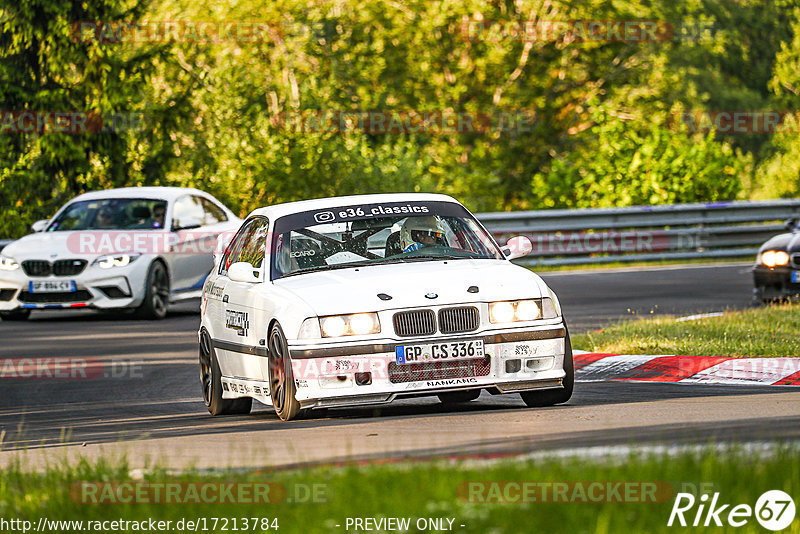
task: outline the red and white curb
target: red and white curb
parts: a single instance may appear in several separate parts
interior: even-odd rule
[[[574,351],[574,361],[577,382],[605,381],[609,380],[684,383],[759,385],[800,385],[800,358],[779,357],[773,358],[746,358],[714,357],[683,355],[623,355]]]

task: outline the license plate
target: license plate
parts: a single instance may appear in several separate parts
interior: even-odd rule
[[[794,283],[800,283],[800,271],[792,271],[791,274],[791,281]]]
[[[68,280],[61,281],[33,281],[29,282],[29,292],[33,293],[42,292],[58,292],[63,293],[76,291],[76,285],[74,281]]]
[[[397,364],[407,364],[425,362],[447,361],[480,357],[484,357],[484,345],[483,340],[472,340],[468,341],[458,341],[412,345],[401,345],[396,347],[396,360]]]

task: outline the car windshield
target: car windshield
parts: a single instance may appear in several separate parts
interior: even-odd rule
[[[286,276],[316,271],[366,265],[451,259],[502,259],[503,255],[493,240],[462,205],[451,202],[426,202],[417,201],[345,206],[293,214],[276,220],[272,242],[271,276],[273,280]]]
[[[51,222],[47,229],[48,232],[104,229],[119,230],[140,229],[144,230],[155,229],[160,229],[164,228],[167,202],[163,200],[153,199],[130,199],[114,198],[82,201],[74,202],[69,205],[55,218]]]

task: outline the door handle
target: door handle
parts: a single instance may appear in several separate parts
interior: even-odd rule
[[[229,301],[229,294],[228,296],[227,294],[223,296],[222,302],[224,303],[228,303]]]

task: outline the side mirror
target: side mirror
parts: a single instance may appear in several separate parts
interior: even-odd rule
[[[43,220],[39,220],[33,223],[31,226],[32,231],[36,233],[44,231],[50,222],[48,218]]]
[[[174,231],[186,230],[198,228],[202,227],[203,225],[202,221],[189,217],[188,217],[180,220],[176,220],[173,224],[172,229]]]
[[[787,220],[786,220],[784,224],[785,229],[790,232],[794,232],[797,228],[797,219],[795,218],[791,218]]]
[[[530,239],[524,236],[517,236],[508,240],[505,247],[502,248],[503,254],[510,260],[516,259],[525,256],[531,252],[533,248]]]
[[[247,283],[257,283],[261,282],[260,271],[247,262],[238,262],[231,265],[228,269],[228,278],[233,281]]]

